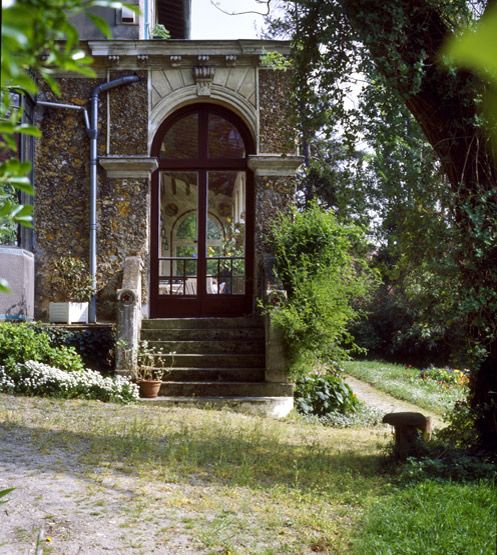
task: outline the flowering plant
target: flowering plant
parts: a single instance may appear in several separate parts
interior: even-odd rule
[[[133,402],[138,399],[138,387],[127,378],[119,376],[115,377],[104,377],[99,373],[88,368],[81,371],[69,372],[35,361],[28,361],[24,363],[17,364],[12,368],[0,367],[0,391],[8,393],[18,393],[28,395],[35,395],[65,398],[78,398],[125,403]]]
[[[464,370],[448,368],[443,368],[429,367],[431,368],[420,370],[420,377],[423,379],[427,379],[435,381],[441,385],[452,386],[452,385],[465,386],[469,383],[469,370],[465,369]]]
[[[135,379],[139,381],[142,380],[161,380],[162,376],[170,369],[161,366],[159,361],[156,365],[157,357],[161,358],[167,354],[163,349],[150,344],[148,340],[142,340],[140,344],[138,352],[138,366],[135,372]],[[171,366],[174,364],[174,358],[175,352],[167,353],[172,357]]]

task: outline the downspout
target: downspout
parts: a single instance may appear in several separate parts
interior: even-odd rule
[[[148,40],[150,38],[150,34],[149,27],[150,26],[149,21],[149,0],[144,0],[144,40]]]
[[[97,248],[97,167],[98,159],[97,150],[98,128],[98,115],[99,97],[100,93],[119,86],[133,83],[139,81],[139,77],[136,74],[131,76],[125,76],[96,86],[92,91],[90,99],[91,105],[91,119],[89,132],[90,140],[90,184],[89,207],[89,266],[92,282],[93,293],[90,301],[89,312],[89,323],[96,323],[96,296]]]

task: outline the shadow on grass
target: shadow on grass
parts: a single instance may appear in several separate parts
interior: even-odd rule
[[[15,464],[20,474],[30,470],[40,470],[40,459],[54,451],[64,459],[64,471],[81,477],[82,472],[105,466],[130,475],[143,476],[150,473],[154,480],[209,484],[227,486],[243,486],[253,488],[281,487],[301,493],[307,491],[339,494],[362,491],[384,482],[385,458],[377,454],[363,454],[351,443],[338,450],[336,445],[321,445],[319,439],[312,440],[312,427],[309,428],[309,435],[303,443],[289,441],[284,437],[264,428],[264,420],[260,426],[230,429],[220,421],[217,425],[208,422],[196,428],[179,425],[165,426],[136,420],[128,423],[121,421],[119,426],[101,421],[90,431],[77,431],[73,429],[54,430],[41,427],[29,427],[13,422],[0,424],[0,464],[4,458],[1,446],[7,434],[31,449],[33,455],[19,457]]]

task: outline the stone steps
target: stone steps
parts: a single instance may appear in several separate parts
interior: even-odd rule
[[[264,341],[265,336],[263,327],[247,327],[245,328],[164,328],[146,328],[142,329],[141,336],[142,340],[155,341],[163,340],[165,336],[164,330],[167,330],[167,341],[185,341],[183,340],[193,341],[242,340],[246,341],[257,340]]]
[[[143,320],[141,338],[148,341],[150,346],[163,350],[163,355],[155,355],[153,363],[155,367],[164,369],[160,394],[157,402],[171,404],[187,400],[199,401],[226,400],[230,404],[243,404],[244,402],[264,406],[268,399],[268,406],[277,406],[286,407],[291,406],[292,386],[286,383],[265,382],[265,339],[263,321],[257,318],[242,317],[238,318],[176,318],[152,320]]]
[[[268,396],[292,396],[292,386],[287,384],[264,382],[226,382],[222,381],[212,382],[202,382],[184,381],[179,382],[165,381],[161,384],[160,396],[214,397],[239,396],[261,397]]]
[[[164,381],[179,382],[217,382],[221,381],[234,382],[264,382],[265,372],[265,368],[173,368],[166,373],[163,377]]]
[[[194,340],[191,339],[188,333],[188,340],[176,340],[172,341],[168,340],[153,340],[148,342],[150,346],[161,350],[164,355],[173,352],[177,354],[201,354],[208,355],[231,354],[257,354],[264,353],[264,341],[259,339],[254,339],[246,340],[238,339]]]
[[[232,318],[171,318],[147,320],[142,320],[142,331],[151,329],[155,330],[176,329],[231,329],[256,328],[263,329],[263,322],[261,318],[245,317],[236,317]]]
[[[155,355],[153,367],[161,368],[177,368],[179,367],[198,368],[260,368],[265,366],[265,355],[215,353],[211,354],[195,353],[181,353],[177,354]]]

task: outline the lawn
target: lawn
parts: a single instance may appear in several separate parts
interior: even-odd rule
[[[426,533],[427,517],[441,540],[431,542],[444,548],[436,553],[493,553],[495,497],[488,481],[478,484],[432,483],[403,484],[385,471],[385,447],[389,439],[383,428],[363,429],[334,429],[293,419],[284,422],[221,411],[179,408],[173,409],[138,405],[122,406],[91,401],[65,401],[0,395],[0,468],[9,452],[14,459],[15,472],[0,475],[0,490],[11,485],[16,487],[5,507],[9,515],[0,544],[0,550],[14,546],[18,552],[25,552],[36,535],[38,522],[44,522],[51,535],[48,553],[73,552],[75,530],[94,529],[81,552],[97,552],[98,534],[115,534],[115,552],[128,553],[277,554],[306,553],[344,554],[349,553],[433,553],[437,551],[411,550]],[[452,527],[454,499],[461,492],[459,512],[478,524],[478,534],[468,535],[467,527]],[[375,545],[380,529],[374,515],[390,515],[381,521],[386,528],[381,533],[392,549]],[[22,491],[38,482],[52,484],[26,501]],[[62,495],[54,498],[54,485],[46,479],[49,472],[55,472]],[[408,535],[411,547],[396,549]],[[456,546],[474,545],[474,551],[460,551]],[[413,496],[408,488],[428,488]],[[74,514],[66,509],[74,499]],[[418,506],[408,500],[419,499]],[[14,522],[17,509],[20,521]]]
[[[361,360],[347,362],[343,364],[346,373],[358,378],[395,397],[412,403],[420,407],[442,415],[458,400],[462,400],[466,394],[465,387],[442,385],[432,380],[424,380],[419,378],[420,370],[412,367],[378,361]]]

